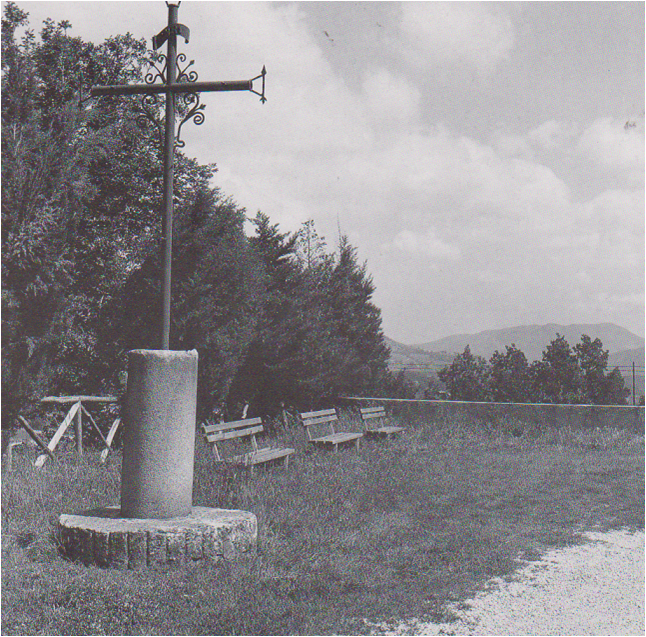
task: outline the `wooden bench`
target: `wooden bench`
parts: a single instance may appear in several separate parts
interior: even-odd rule
[[[236,421],[219,423],[208,425],[202,424],[202,429],[208,443],[212,444],[212,450],[216,461],[243,464],[251,467],[261,464],[282,459],[285,466],[289,464],[289,456],[295,453],[295,449],[287,448],[258,447],[256,435],[262,433],[264,429],[261,417]],[[226,441],[234,441],[243,442],[243,438],[249,438],[252,450],[233,456],[226,456],[218,445]]]
[[[336,432],[334,423],[339,421],[335,409],[317,411],[301,413],[300,415],[302,423],[306,430],[308,437],[308,442],[316,446],[329,447],[333,447],[335,451],[338,451],[338,446],[342,444],[353,442],[356,448],[358,448],[360,439],[363,437],[363,433],[343,432]],[[330,431],[330,434],[319,437],[313,437],[311,429],[314,426],[321,426]]]
[[[360,409],[361,416],[365,429],[366,436],[373,437],[388,438],[405,430],[401,427],[384,424],[390,421],[383,406],[378,407],[369,407]]]

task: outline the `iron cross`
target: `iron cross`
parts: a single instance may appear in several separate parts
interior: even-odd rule
[[[162,220],[162,259],[163,263],[162,294],[161,349],[169,350],[170,322],[172,242],[173,218],[174,170],[174,152],[176,143],[175,126],[175,96],[181,94],[185,95],[185,103],[192,106],[180,124],[180,130],[183,123],[192,117],[197,125],[205,121],[202,112],[204,105],[199,105],[198,93],[220,91],[250,91],[260,96],[261,102],[265,102],[265,80],[266,70],[264,66],[260,75],[250,80],[215,82],[197,82],[197,75],[194,71],[186,73],[188,66],[182,70],[178,68],[177,35],[181,35],[188,44],[190,32],[187,27],[177,22],[178,11],[180,2],[172,3],[166,2],[168,9],[168,26],[152,39],[154,50],[166,43],[167,49],[165,73],[161,70],[155,75],[149,74],[145,79],[151,83],[142,84],[101,86],[93,87],[90,93],[92,97],[126,95],[143,95],[145,100],[152,96],[153,102],[156,95],[165,94],[164,153],[163,179],[164,189]],[[260,79],[262,83],[261,92],[254,90],[253,82]],[[158,76],[164,84],[152,84]],[[181,53],[179,59],[183,61],[187,58]],[[183,146],[183,142],[179,142],[178,146]]]

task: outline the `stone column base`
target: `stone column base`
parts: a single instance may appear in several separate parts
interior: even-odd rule
[[[255,552],[257,540],[257,521],[255,515],[247,511],[194,507],[190,515],[165,520],[121,518],[120,507],[107,507],[68,515],[61,515],[59,521],[60,538],[64,555],[70,559],[88,565],[121,569],[153,568],[165,568],[193,563],[212,564],[225,560],[230,561]]]

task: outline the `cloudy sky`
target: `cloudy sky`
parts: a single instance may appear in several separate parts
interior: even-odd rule
[[[644,3],[635,2],[486,2],[332,2],[221,3],[183,1],[178,20],[191,29],[190,43],[178,48],[194,61],[201,80],[250,80],[267,65],[267,104],[250,93],[202,94],[207,120],[201,127],[185,125],[186,154],[220,167],[214,183],[253,215],[259,208],[288,231],[310,218],[332,248],[340,231],[348,236],[373,277],[386,335],[405,343],[420,343],[452,334],[528,324],[614,322],[644,336]],[[18,2],[37,27],[45,17],[73,22],[70,34],[96,41],[128,31],[148,40],[165,26],[168,12],[162,1],[148,2]]]

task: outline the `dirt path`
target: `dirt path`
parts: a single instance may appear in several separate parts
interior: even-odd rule
[[[590,533],[585,536],[593,542],[585,545],[550,551],[541,561],[530,563],[517,573],[513,581],[492,580],[487,591],[468,601],[469,608],[465,610],[453,609],[460,618],[458,622],[447,624],[427,624],[416,622],[400,626],[396,634],[419,635],[624,635],[644,635],[644,532],[615,531],[610,533]]]

